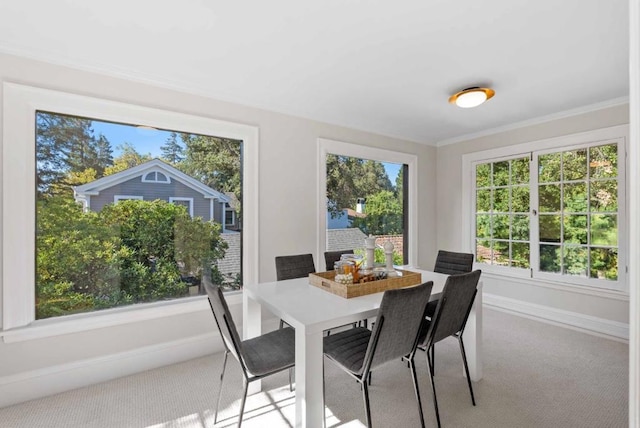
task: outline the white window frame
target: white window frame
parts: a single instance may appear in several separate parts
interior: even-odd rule
[[[404,153],[334,140],[319,138],[317,143],[318,151],[318,193],[317,197],[318,211],[318,226],[317,237],[318,247],[317,252],[319,260],[326,250],[327,220],[326,162],[328,154],[353,157],[377,161],[408,165],[408,226],[409,232],[407,236],[409,255],[408,266],[416,266],[419,259],[417,240],[418,235],[417,212],[417,193],[418,159],[417,155]]]
[[[131,195],[114,195],[114,203],[117,203],[118,201],[129,200],[143,200],[143,196]]]
[[[193,198],[183,197],[169,197],[169,202],[172,203],[175,201],[184,201],[189,202],[188,212],[189,212],[190,217],[193,217],[193,205],[194,203]]]
[[[148,172],[143,176],[141,181],[145,183],[171,184],[171,178],[165,173],[161,171],[157,170],[153,170]],[[159,173],[165,176],[166,180],[157,180],[157,174]],[[155,179],[152,180],[147,178],[150,174],[155,174]]]
[[[593,146],[616,142],[618,146],[618,180],[620,215],[618,222],[618,257],[619,269],[617,281],[609,281],[566,275],[559,275],[541,272],[532,273],[536,269],[521,269],[490,265],[482,263],[474,263],[475,267],[487,273],[519,278],[528,278],[535,281],[558,285],[565,289],[587,293],[595,292],[628,294],[629,288],[627,279],[628,251],[629,246],[627,234],[628,202],[629,197],[626,152],[626,145],[629,135],[629,125],[620,125],[581,133],[514,145],[506,147],[465,154],[462,158],[462,195],[470,195],[463,198],[462,209],[462,240],[462,249],[475,254],[475,177],[475,164],[493,162],[525,156],[534,153],[572,150],[579,147]],[[530,183],[530,210],[537,209],[538,181]],[[530,232],[532,237],[538,235],[537,221],[534,221]],[[531,245],[532,260],[537,263],[538,251]],[[537,166],[537,159],[531,162],[531,169]]]
[[[82,331],[167,316],[179,313],[189,313],[209,308],[205,296],[190,297],[169,302],[148,303],[35,321],[35,277],[24,272],[35,272],[35,173],[35,169],[36,111],[47,111],[121,123],[134,123],[138,125],[189,133],[219,136],[243,141],[243,210],[244,214],[243,247],[243,278],[246,283],[257,283],[259,268],[258,238],[259,212],[259,162],[258,151],[259,131],[257,127],[154,108],[11,83],[3,82],[2,196],[2,256],[3,260],[2,285],[2,327],[0,335],[6,343]],[[239,303],[242,298],[240,294],[229,298],[230,303]]]

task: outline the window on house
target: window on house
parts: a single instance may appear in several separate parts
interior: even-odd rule
[[[193,211],[193,198],[174,197],[170,197],[168,201],[176,205],[183,206],[186,210],[187,214],[188,213],[192,218],[194,214]]]
[[[235,214],[234,210],[230,208],[229,204],[227,202],[225,212],[225,225],[230,226],[234,226],[235,224]]]
[[[618,161],[622,152],[621,142],[616,141],[536,151],[523,155],[474,163],[474,236],[476,261],[498,271],[527,269],[531,277],[608,288],[620,288],[620,276],[624,267],[620,259],[623,207],[624,195],[623,162]]]
[[[142,181],[145,182],[166,183],[170,183],[169,179],[166,175],[162,173],[157,171],[147,173],[143,178]]]
[[[144,199],[143,196],[125,195],[114,195],[114,202],[116,202],[126,200],[142,200]]]

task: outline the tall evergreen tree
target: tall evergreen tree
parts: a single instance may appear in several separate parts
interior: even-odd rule
[[[178,136],[176,132],[171,132],[165,143],[160,147],[162,151],[162,159],[175,166],[181,162],[184,158],[184,154],[185,150],[178,140]]]
[[[109,141],[102,135],[96,139],[92,127],[92,121],[85,118],[46,112],[38,112],[36,116],[36,148],[38,187],[39,193],[48,192],[52,184],[63,185],[68,172],[78,173],[90,168],[100,172],[111,163],[111,151]]]

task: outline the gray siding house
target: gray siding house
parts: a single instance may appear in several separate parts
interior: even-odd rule
[[[231,209],[229,203],[231,199],[226,195],[211,188],[159,159],[154,159],[147,162],[128,169],[99,179],[83,185],[74,187],[74,196],[76,201],[82,204],[85,210],[100,211],[105,205],[123,200],[133,199],[153,201],[157,199],[185,206],[192,217],[201,217],[206,221],[212,220],[225,226],[225,218],[231,217],[225,212]]]

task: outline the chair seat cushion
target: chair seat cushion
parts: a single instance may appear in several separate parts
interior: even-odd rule
[[[295,365],[295,330],[292,328],[283,328],[262,335],[254,338],[243,341],[241,345],[244,353],[246,366],[249,372],[255,376],[260,376],[280,371]]]
[[[362,327],[357,327],[336,334],[332,334],[324,338],[324,353],[339,364],[349,371],[355,374],[361,374],[366,351],[371,335],[371,331]]]

